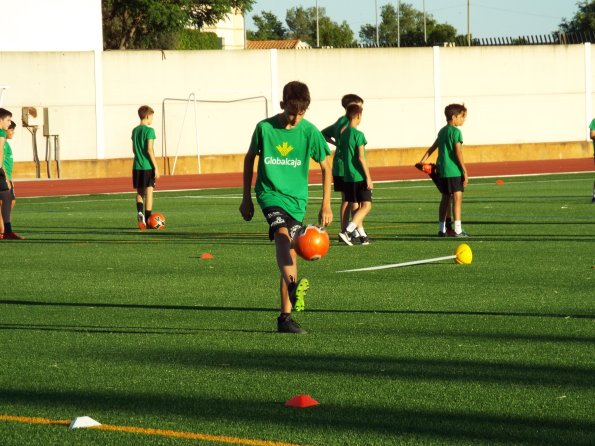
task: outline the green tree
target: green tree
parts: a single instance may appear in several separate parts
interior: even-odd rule
[[[257,31],[247,31],[247,37],[251,40],[282,40],[286,38],[288,32],[281,21],[277,17],[276,15],[269,11],[262,11],[261,15],[254,15],[252,18],[257,29]]]
[[[424,40],[424,13],[416,9],[411,5],[406,3],[401,3],[398,13],[396,7],[390,3],[381,7],[381,21],[378,28],[380,46],[422,46],[450,41],[454,41],[456,34],[456,29],[450,25],[437,23],[431,14],[426,14],[426,40]],[[376,45],[376,25],[367,24],[361,27],[359,35],[362,42],[367,45]]]
[[[167,49],[175,47],[175,43],[180,39],[179,35],[185,28],[194,28],[198,29],[205,25],[212,25],[229,13],[236,9],[243,11],[250,11],[256,0],[102,0],[104,43],[104,49],[152,48]]]
[[[582,1],[577,4],[578,10],[570,21],[564,18],[559,26],[559,33],[586,33],[590,35],[595,31],[595,0],[590,1]]]
[[[316,15],[316,7],[311,7],[307,9],[301,7],[290,8],[287,12],[286,20],[289,30],[289,37],[307,42],[314,47],[317,44]],[[332,21],[326,14],[325,8],[318,8],[318,25],[320,46],[326,46],[341,47],[350,46],[354,44],[353,32],[345,20],[340,25]]]

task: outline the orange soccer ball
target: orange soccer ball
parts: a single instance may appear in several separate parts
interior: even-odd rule
[[[330,243],[328,233],[323,228],[313,225],[309,225],[299,230],[294,239],[294,248],[299,256],[306,260],[318,260],[325,256],[329,248]]]
[[[148,219],[147,224],[150,229],[154,229],[161,230],[165,228],[165,225],[166,221],[164,215],[158,212],[156,212],[151,214],[151,215]]]

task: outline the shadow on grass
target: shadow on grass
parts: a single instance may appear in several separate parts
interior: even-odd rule
[[[371,314],[388,314],[417,315],[472,316],[525,317],[557,318],[595,319],[595,314],[559,313],[525,312],[513,312],[438,310],[398,310],[376,309],[308,309],[307,313],[338,313]],[[250,312],[266,312],[277,311],[277,309],[261,307],[206,306],[168,305],[132,304],[80,302],[60,302],[1,299],[0,305],[41,306],[73,307],[92,308],[119,308],[134,309],[200,311],[227,311]]]
[[[59,408],[60,412],[85,413],[97,418],[102,422],[117,423],[113,419],[134,416],[141,418],[156,417],[167,420],[175,416],[181,416],[196,421],[219,425],[229,435],[245,436],[247,424],[253,429],[265,428],[267,432],[278,428],[276,440],[310,442],[320,440],[320,434],[331,444],[380,444],[389,436],[397,444],[408,436],[422,437],[429,442],[480,442],[511,444],[548,445],[571,444],[575,446],[593,444],[595,433],[595,424],[591,422],[535,416],[505,415],[486,412],[482,413],[464,412],[452,410],[421,410],[402,408],[382,408],[359,405],[355,402],[342,405],[322,402],[320,406],[304,410],[282,407],[282,401],[256,401],[238,398],[210,398],[203,396],[176,396],[161,394],[107,391],[46,390],[34,391],[2,388],[2,404],[33,406],[38,411],[41,405],[49,414]],[[101,415],[112,418],[106,420]]]

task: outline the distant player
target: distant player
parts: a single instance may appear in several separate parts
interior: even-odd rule
[[[4,146],[7,140],[7,133],[6,131],[9,127],[12,121],[12,113],[4,108],[0,108],[0,194],[6,191],[9,191],[8,179],[4,167]],[[3,220],[0,213],[0,238],[4,238],[3,234],[5,229]],[[0,197],[0,207],[4,200]]]
[[[349,126],[349,120],[346,115],[343,115],[332,125],[322,130],[322,133],[328,143],[337,146],[333,158],[332,169],[334,192],[341,192],[341,200],[340,211],[341,225],[340,232],[345,231],[351,215],[359,208],[357,203],[350,203],[346,201],[343,187],[344,165],[342,155],[339,150],[338,144],[342,131]],[[363,107],[363,99],[359,96],[355,94],[348,94],[343,96],[341,103],[344,109],[351,104],[356,104]],[[356,238],[359,242],[359,234],[357,233]]]
[[[147,226],[146,222],[151,215],[153,206],[153,193],[155,182],[160,176],[154,153],[154,141],[156,138],[154,129],[151,127],[155,110],[146,105],[142,105],[138,110],[138,115],[141,123],[132,130],[132,147],[134,156],[133,173],[133,186],[137,192],[136,197],[137,219],[138,226],[140,230],[145,230]]]
[[[432,153],[438,148],[437,172],[440,178],[441,187],[439,187],[442,197],[439,208],[439,236],[446,236],[446,220],[450,201],[452,195],[455,237],[468,237],[467,233],[462,229],[461,220],[463,192],[468,183],[468,174],[463,159],[462,147],[463,141],[462,134],[459,128],[464,124],[467,113],[466,106],[459,104],[450,104],[445,109],[445,116],[448,124],[440,130],[436,140],[428,149],[420,161],[422,165]]]
[[[255,186],[256,197],[269,226],[269,238],[275,242],[277,266],[281,274],[280,283],[281,312],[277,320],[277,331],[283,333],[307,333],[291,317],[292,310],[300,311],[304,309],[304,300],[310,284],[306,278],[298,279],[297,256],[292,246],[294,235],[301,228],[308,200],[308,176],[310,157],[321,165],[323,183],[322,202],[319,214],[319,223],[327,227],[332,221],[332,212],[330,204],[331,188],[331,179],[330,150],[320,131],[312,124],[303,118],[310,103],[310,95],[308,86],[296,80],[285,85],[281,105],[283,112],[258,123],[253,133],[250,146],[245,156],[243,175],[243,198],[239,209],[242,216],[246,221],[250,221],[255,213],[251,195],[251,187],[255,160],[258,155],[258,171]]]
[[[359,203],[359,207],[344,231],[340,232],[339,236],[344,243],[351,246],[355,237],[354,230],[358,230],[358,237],[362,245],[369,245],[369,239],[363,227],[363,221],[372,208],[372,196],[373,184],[369,169],[367,165],[365,147],[367,141],[364,134],[356,128],[361,123],[363,108],[355,103],[347,106],[346,115],[349,120],[349,125],[341,134],[339,144],[344,163],[344,188],[347,201]]]
[[[594,118],[591,122],[589,127],[590,131],[590,138],[591,138],[593,142],[594,154],[594,163],[595,161],[595,120]],[[593,190],[592,203],[595,203],[595,182],[594,180]]]
[[[14,121],[10,121],[10,125],[6,130],[6,140],[4,144],[4,152],[3,169],[5,173],[7,190],[0,192],[1,210],[2,218],[4,225],[3,238],[13,240],[24,240],[24,237],[14,231],[12,225],[12,210],[16,202],[16,198],[14,190],[14,186],[12,179],[13,165],[14,165],[12,149],[8,141],[14,137],[16,127],[16,123]]]

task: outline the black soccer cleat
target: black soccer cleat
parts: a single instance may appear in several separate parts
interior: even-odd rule
[[[302,329],[298,323],[289,317],[285,318],[279,317],[277,320],[277,331],[280,333],[303,334],[308,333],[303,329]]]

